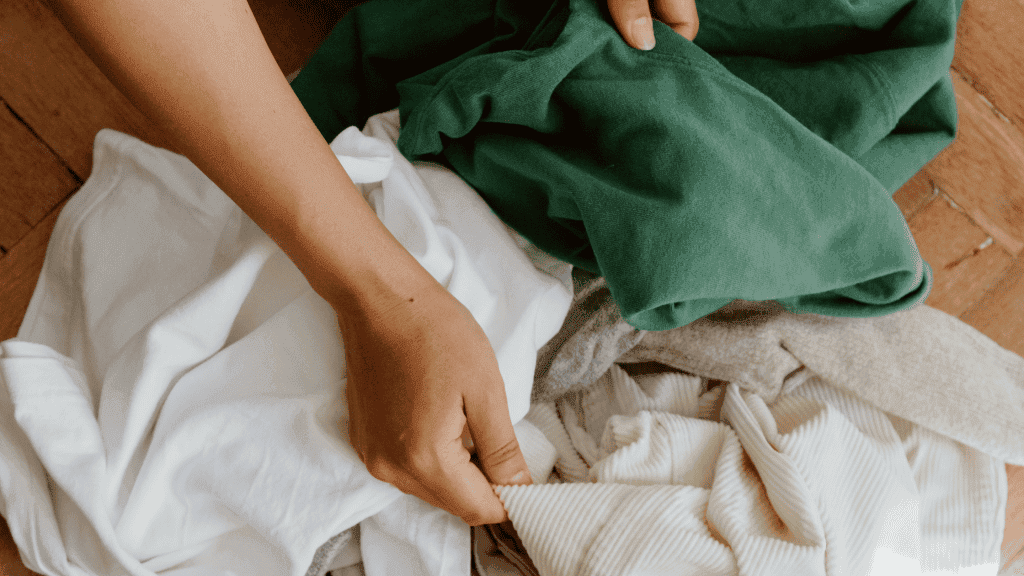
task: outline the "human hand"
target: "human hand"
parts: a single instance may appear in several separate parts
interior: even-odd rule
[[[347,310],[339,314],[347,358],[348,374],[347,393],[350,417],[349,432],[352,445],[372,475],[464,519],[470,526],[507,521],[506,511],[490,484],[530,484],[530,474],[516,439],[508,411],[506,395],[494,353],[484,333],[467,309],[437,283],[410,300],[404,300],[383,314],[370,315]],[[468,426],[480,466],[473,463],[462,436]]]
[[[608,7],[616,27],[630,45],[638,49],[651,50],[655,45],[651,8],[648,0],[608,0]],[[695,0],[653,0],[655,18],[667,24],[676,32],[691,41],[696,37],[699,23]]]

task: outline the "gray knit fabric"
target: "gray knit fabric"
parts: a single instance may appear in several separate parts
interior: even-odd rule
[[[878,318],[836,318],[786,312],[777,303],[737,301],[706,317],[674,330],[644,333],[625,325],[600,278],[580,275],[570,316],[558,335],[541,351],[533,398],[547,400],[590,386],[614,364],[651,362],[711,380],[731,381],[771,402],[801,381],[808,371],[891,414],[916,423],[1013,464],[1024,465],[1024,451],[1006,446],[1024,446],[1024,360],[958,319],[924,305]]]
[[[622,317],[603,278],[576,267],[573,271],[574,298],[566,319],[560,331],[539,350],[532,398],[534,402],[554,400],[567,393],[587,388],[596,382],[615,363],[643,362],[648,359],[627,356],[644,338],[648,332],[631,327]],[[707,323],[747,327],[748,331],[756,332],[756,328],[782,312],[782,307],[774,302],[752,302],[737,300],[693,324],[699,333],[699,326]],[[733,372],[711,373],[699,373],[714,379],[735,381]]]
[[[640,343],[618,359],[618,363],[654,362],[695,375],[732,382],[770,402],[788,390],[804,371],[813,373],[829,384],[849,392],[876,407],[1007,462],[1024,466],[1024,360],[957,318],[925,305],[884,316],[868,318],[839,318],[772,310],[756,316],[756,321],[743,324],[706,318],[674,330],[648,333]]]
[[[346,544],[350,541],[353,536],[354,527],[335,535],[317,549],[312,562],[305,575],[306,576],[325,576],[331,563]]]
[[[632,327],[624,321],[603,278],[594,275],[576,267],[573,271],[574,298],[566,319],[560,331],[539,350],[532,397],[533,401],[553,400],[567,393],[588,387],[607,371],[613,362],[640,342],[646,332]]]

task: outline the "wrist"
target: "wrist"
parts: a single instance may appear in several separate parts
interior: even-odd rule
[[[394,237],[380,221],[352,184],[350,190],[320,195],[326,201],[305,215],[300,213],[285,225],[277,241],[308,280],[312,288],[333,307],[340,317],[380,317],[423,297],[444,289]]]

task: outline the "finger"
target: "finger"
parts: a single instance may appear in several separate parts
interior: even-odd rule
[[[655,0],[655,14],[658,20],[668,25],[676,32],[691,41],[697,36],[699,21],[695,0]]]
[[[359,439],[357,429],[351,422],[349,425],[349,443],[357,455],[359,459],[364,465],[366,464],[365,453],[365,448]]]
[[[444,446],[435,456],[437,460],[409,462],[402,466],[390,466],[384,470],[378,468],[381,477],[401,490],[418,497],[461,518],[471,526],[502,522],[508,519],[505,509],[490,483],[479,468],[471,462],[469,453],[461,446],[461,441]]]
[[[463,429],[461,437],[462,444],[465,449],[472,455],[476,453],[475,445],[467,423]]]
[[[648,0],[608,0],[608,8],[616,27],[627,43],[635,48],[643,50],[651,50],[655,44],[651,15]]]
[[[464,511],[455,513],[472,526],[504,522],[509,519],[503,504],[495,492],[492,484],[477,465],[468,458],[461,459],[459,465],[447,468],[448,480],[445,487],[452,490],[447,494],[438,494],[442,499],[456,506],[462,506]],[[461,452],[468,457],[469,453],[460,447]]]
[[[359,407],[354,394],[350,387],[346,387],[345,395],[348,408],[348,423],[347,430],[349,438],[349,443],[357,454],[361,461],[365,462],[365,458],[364,454],[365,448],[361,434],[361,417],[362,411]]]
[[[473,439],[476,450],[476,456],[484,473],[493,485],[531,484],[531,477],[524,457],[520,449],[509,414],[503,386],[500,386],[500,394],[495,393],[485,398],[466,398],[465,405],[467,423]]]

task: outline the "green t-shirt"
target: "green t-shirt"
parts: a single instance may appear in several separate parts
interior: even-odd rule
[[[628,47],[614,27],[602,0],[557,0],[543,3],[514,0],[374,0],[350,11],[292,84],[301,101],[327,140],[381,111],[399,107],[403,124],[398,146],[406,157],[444,162],[481,193],[498,216],[545,251],[604,277],[626,320],[642,329],[663,330],[690,323],[735,299],[777,301],[790,310],[837,316],[878,316],[922,303],[931,286],[931,270],[922,259],[891,194],[952,140],[956,125],[955,99],[949,74],[960,0],[697,0],[701,30],[693,43],[655,21],[656,48],[646,52]]]

